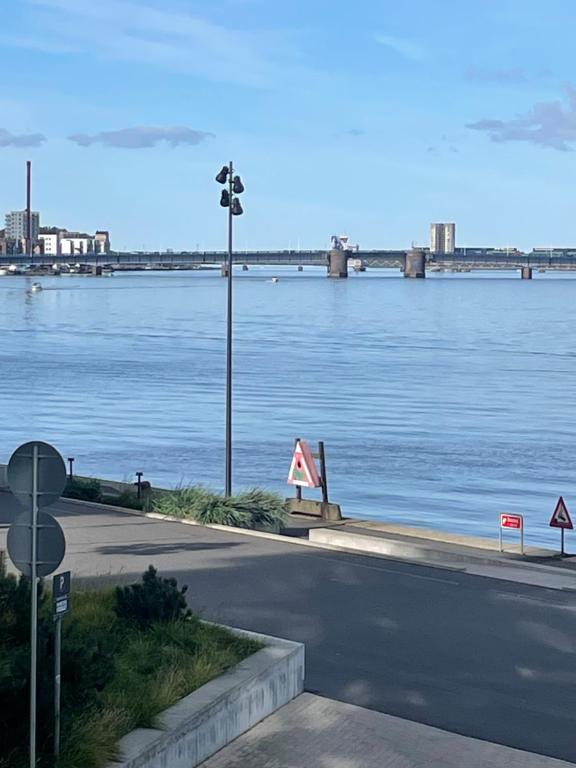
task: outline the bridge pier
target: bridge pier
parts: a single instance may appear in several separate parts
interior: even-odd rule
[[[531,267],[527,266],[521,268],[521,278],[531,280],[533,276],[533,271]]]
[[[404,274],[405,278],[426,278],[426,255],[424,250],[415,248],[406,253],[405,261]]]
[[[342,250],[334,249],[328,253],[328,277],[331,278],[342,279],[348,277],[348,259],[347,252]]]
[[[221,266],[220,273],[221,271],[221,277],[228,277],[228,267],[227,263],[223,263]]]

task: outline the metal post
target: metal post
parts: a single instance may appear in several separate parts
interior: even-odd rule
[[[233,223],[232,208],[234,191],[233,190],[233,164],[230,160],[228,180],[229,186],[228,229],[228,282],[227,305],[227,347],[226,370],[226,444],[225,449],[226,453],[225,470],[225,496],[231,496],[232,492],[232,322],[233,300],[232,284],[233,244]]]
[[[136,472],[137,480],[137,497],[140,501],[141,498],[142,490],[142,478],[143,472],[139,471],[140,472]]]
[[[54,753],[56,760],[59,758],[60,750],[60,727],[61,695],[61,648],[62,626],[62,618],[56,618],[54,654],[55,664],[54,710]]]
[[[31,219],[31,161],[27,161],[27,176],[26,199],[26,211],[27,227],[26,248],[26,252],[31,262],[32,260],[32,242]]]
[[[319,441],[318,445],[320,462],[321,476],[322,487],[323,503],[329,503],[327,480],[327,474],[325,456],[324,441]]]
[[[565,532],[564,528],[561,528],[561,556],[564,557],[565,553]]]
[[[302,499],[302,487],[298,485],[296,487],[295,485],[296,497],[297,501],[301,501]],[[299,436],[298,438],[295,439],[295,449],[298,444],[300,440]]]
[[[524,555],[524,521],[522,517],[521,530],[521,555]]]
[[[73,464],[75,459],[72,457],[68,457],[67,462],[68,460],[69,466],[69,478],[72,479],[73,477]]]
[[[36,764],[36,698],[37,676],[37,553],[38,492],[38,445],[34,443],[33,450],[32,496],[32,542],[31,565],[31,620],[30,683],[30,768],[35,768]]]
[[[503,551],[503,540],[502,521],[502,517],[500,517],[499,522],[499,550],[501,554]]]

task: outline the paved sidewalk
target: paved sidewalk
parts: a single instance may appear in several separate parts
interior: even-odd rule
[[[446,732],[438,729],[309,694],[303,694],[202,764],[202,768],[315,768],[568,768],[574,764]]]

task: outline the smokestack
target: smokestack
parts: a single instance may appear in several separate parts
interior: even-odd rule
[[[26,200],[26,214],[27,226],[26,249],[28,256],[31,257],[32,251],[32,239],[31,216],[31,161],[27,161],[27,177]]]

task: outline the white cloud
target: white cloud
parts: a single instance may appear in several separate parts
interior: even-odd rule
[[[304,72],[297,53],[282,34],[269,31],[255,33],[233,29],[207,20],[186,11],[171,9],[167,3],[152,6],[145,0],[27,0],[35,11],[26,33],[0,33],[0,41],[7,45],[41,50],[51,53],[78,53],[113,59],[140,62],[173,71],[193,74],[213,80],[265,87]]]
[[[132,149],[155,147],[159,142],[165,142],[174,147],[181,145],[197,145],[215,135],[210,133],[196,130],[182,126],[140,126],[142,127],[127,128],[111,131],[106,131],[91,135],[85,134],[76,134],[69,136],[70,140],[81,146],[85,147],[99,143],[105,146]]]
[[[395,36],[378,34],[375,37],[376,42],[392,50],[403,57],[410,60],[416,61],[420,61],[424,59],[426,54],[423,48],[418,44],[412,40],[407,38]]]
[[[508,120],[494,119],[483,119],[466,126],[471,129],[487,133],[491,140],[498,143],[509,142],[526,142],[563,151],[572,151],[576,142],[576,88],[568,86],[566,90],[567,94],[567,103],[566,107],[560,100],[549,102],[538,102],[525,114]]]
[[[38,133],[26,134],[15,134],[11,133],[5,129],[0,128],[0,147],[9,147],[26,148],[37,147],[46,141],[46,137],[42,134]]]

